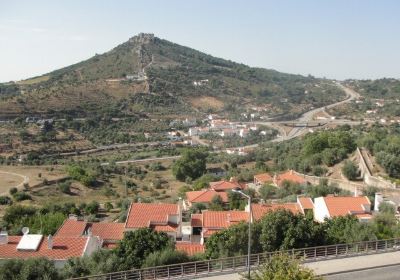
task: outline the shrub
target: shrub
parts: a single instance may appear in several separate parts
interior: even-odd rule
[[[97,214],[97,213],[99,209],[99,203],[96,201],[92,201],[92,202],[87,205],[86,204],[85,211],[89,214]]]
[[[61,192],[66,194],[70,194],[71,193],[71,189],[70,188],[71,182],[67,182],[69,181],[65,182],[62,182],[58,184],[58,187]]]
[[[342,166],[342,171],[344,175],[347,179],[351,180],[355,180],[358,176],[358,169],[356,165],[351,161],[350,162],[349,160],[345,162],[343,168]]]
[[[11,205],[12,203],[12,201],[10,197],[6,196],[0,196],[0,205]]]
[[[111,202],[106,202],[104,205],[104,207],[108,212],[114,208]]]
[[[18,192],[13,195],[13,196],[15,200],[19,202],[20,201],[26,200],[30,200],[32,199],[30,195],[24,192]]]
[[[13,195],[18,192],[18,189],[14,187],[10,189],[9,192],[12,196]]]
[[[183,252],[177,251],[171,248],[166,248],[166,249],[149,254],[144,261],[143,266],[144,267],[152,267],[164,265],[176,264],[186,262],[187,262],[191,259],[187,256],[187,254]]]

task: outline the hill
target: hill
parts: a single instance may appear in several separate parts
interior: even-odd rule
[[[22,81],[0,85],[0,117],[9,117],[33,115],[57,116],[61,117],[68,116],[74,117],[98,114],[107,114],[113,116],[121,116],[143,114],[170,116],[214,112],[239,115],[253,107],[261,107],[269,117],[291,118],[312,107],[323,106],[343,98],[345,94],[326,80],[282,73],[272,70],[251,67],[219,58],[155,37],[151,34],[139,34],[108,52],[78,63],[41,76]]]

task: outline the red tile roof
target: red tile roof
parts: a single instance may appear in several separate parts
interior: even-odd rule
[[[309,210],[314,208],[314,205],[312,199],[309,197],[298,197],[298,201],[303,210]]]
[[[128,215],[127,220],[125,224],[125,228],[138,228],[149,227],[152,222],[157,223],[163,223],[167,224],[169,215],[178,215],[178,204],[153,203],[132,203]]]
[[[45,257],[54,260],[65,260],[74,257],[79,257],[83,255],[88,239],[87,237],[63,237],[53,236],[53,245],[52,249],[48,249],[48,242],[47,237],[43,237],[43,238],[37,250],[35,251],[27,251],[17,250],[17,246],[22,236],[8,236],[8,244],[0,244],[0,259],[18,258],[23,259],[34,257]]]
[[[176,242],[175,246],[176,248],[176,250],[181,251],[186,253],[187,255],[192,256],[198,253],[204,253],[205,250],[204,245],[196,243],[186,242]]]
[[[101,222],[99,223],[90,223],[89,225],[93,236],[98,236],[103,240],[122,240],[124,236],[125,227],[125,223],[105,223]]]
[[[329,196],[324,198],[324,200],[330,215],[330,217],[344,216],[348,214],[364,214],[369,212],[371,204],[367,196],[359,197],[341,197]],[[364,205],[367,205],[369,209],[365,209]]]
[[[155,225],[151,226],[155,231],[160,232],[176,232],[178,226],[173,224],[169,224],[165,225]]]
[[[211,203],[212,199],[216,196],[220,196],[223,202],[228,202],[228,196],[226,192],[218,192],[214,190],[206,190],[202,191],[194,191],[186,192],[186,196],[188,201],[192,203]]]
[[[304,178],[301,176],[292,171],[294,170],[290,170],[278,175],[276,178],[276,183],[279,187],[280,186],[282,185],[284,181],[288,181],[300,184],[304,184],[306,182]]]
[[[202,219],[203,215],[201,214],[192,214],[191,217],[191,226],[194,227],[202,227]]]
[[[203,230],[203,237],[209,237],[215,233],[219,232],[224,229],[205,229],[207,230]]]
[[[87,222],[83,221],[79,221],[71,219],[66,219],[56,233],[55,236],[64,237],[79,237],[83,235],[85,231],[87,224]]]
[[[103,243],[102,248],[105,249],[113,249],[117,247],[118,245],[118,243]]]
[[[55,235],[59,237],[78,237],[86,235],[90,228],[93,236],[99,236],[103,240],[119,240],[123,239],[125,227],[124,229],[124,223],[108,223],[104,222],[94,223],[90,223],[83,221],[79,221],[71,219],[67,219],[58,230]]]
[[[249,215],[247,212],[243,211],[205,211],[202,213],[203,217],[203,228],[216,229],[220,229],[227,228],[232,225],[238,223],[242,221],[248,221]]]
[[[241,185],[236,182],[225,181],[223,180],[224,181],[210,182],[210,188],[216,191],[222,191],[231,190],[237,188],[241,188]]]
[[[254,179],[258,181],[258,183],[263,184],[269,182],[273,183],[273,177],[268,173],[264,173],[260,174],[254,175]]]
[[[252,215],[253,219],[257,221],[257,220],[261,219],[264,215],[271,211],[273,211],[281,209],[285,209],[290,211],[294,214],[296,214],[301,213],[300,206],[296,203],[286,203],[282,204],[252,204]]]

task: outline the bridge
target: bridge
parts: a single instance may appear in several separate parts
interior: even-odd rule
[[[250,265],[254,270],[270,258],[275,255],[283,252],[301,260],[305,266],[312,268],[320,275],[330,275],[340,272],[360,269],[360,270],[376,266],[394,265],[400,263],[400,239],[393,239],[359,242],[347,244],[341,244],[313,247],[255,254],[250,255]],[[240,279],[239,273],[245,271],[248,267],[248,255],[233,257],[207,260],[162,266],[125,271],[75,278],[70,280],[111,280],[134,279],[140,280],[145,279],[191,279],[195,278],[220,279],[230,279],[228,280]]]

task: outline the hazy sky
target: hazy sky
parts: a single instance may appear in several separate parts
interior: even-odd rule
[[[153,33],[157,36],[220,57],[254,66],[270,68],[285,72],[341,79],[350,78],[370,78],[391,77],[400,78],[400,1],[378,0],[301,0],[278,0],[274,1],[254,0],[206,0],[202,1],[182,0],[103,1],[99,0],[32,1],[0,0],[0,81],[18,80],[45,73],[55,69],[75,63],[112,48],[138,33],[143,32]]]

